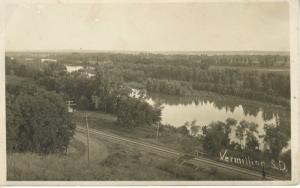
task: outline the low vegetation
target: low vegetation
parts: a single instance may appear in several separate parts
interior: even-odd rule
[[[79,181],[92,180],[97,181],[136,180],[201,180],[224,179],[238,179],[238,177],[232,177],[223,173],[213,172],[215,173],[207,173],[212,170],[209,168],[201,168],[202,170],[197,171],[193,168],[185,166],[179,166],[173,159],[171,165],[169,161],[169,157],[160,156],[153,153],[142,152],[133,147],[126,147],[117,143],[106,142],[105,140],[98,140],[106,146],[109,153],[107,157],[101,161],[100,161],[95,158],[91,158],[89,167],[87,161],[84,155],[86,151],[83,143],[79,142],[76,139],[71,142],[69,151],[62,155],[58,154],[40,155],[33,153],[10,153],[7,155],[8,163],[8,180],[29,180],[33,181],[40,180],[60,180]],[[139,169],[147,169],[142,171]]]

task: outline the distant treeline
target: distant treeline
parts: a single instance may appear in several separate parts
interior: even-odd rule
[[[143,53],[135,54],[101,53],[71,53],[73,54],[68,54],[57,56],[58,58],[67,62],[72,62],[80,60],[82,62],[92,62],[94,63],[107,61],[116,62],[127,63],[136,62],[151,63],[149,64],[155,63],[159,64],[168,62],[174,64],[180,64],[199,63],[203,63],[211,65],[217,65],[240,66],[249,66],[272,67],[276,66],[279,67],[289,67],[289,55],[208,55],[204,54],[200,55],[167,55],[159,54]]]
[[[31,59],[28,61],[40,61],[40,59],[46,57],[50,59],[54,59],[61,63],[72,64],[84,64],[88,63],[92,64],[108,62],[125,63],[139,62],[150,63],[157,63],[159,64],[168,62],[173,64],[180,63],[178,64],[197,63],[206,63],[210,65],[238,66],[280,67],[289,67],[289,55],[280,53],[276,54],[252,54],[246,55],[225,54],[216,54],[208,55],[209,53],[204,52],[198,55],[188,54],[166,54],[144,53],[111,53],[107,52],[95,53],[80,53],[76,52],[46,53],[48,52],[40,53],[19,53],[8,53],[12,56],[20,61],[25,61],[26,57]]]
[[[181,61],[170,63],[167,59],[164,63],[153,62],[155,63],[147,62],[153,60],[145,60],[140,62],[124,63],[112,63],[98,66],[98,69],[113,75],[119,76],[122,79],[127,82],[138,82],[144,84],[148,91],[157,92],[174,95],[188,95],[193,90],[203,90],[210,91],[226,95],[240,96],[245,98],[263,101],[286,106],[289,106],[290,92],[290,78],[289,73],[285,74],[281,74],[269,71],[255,71],[254,69],[244,70],[236,68],[212,69],[210,68],[210,64],[204,63],[178,63]]]

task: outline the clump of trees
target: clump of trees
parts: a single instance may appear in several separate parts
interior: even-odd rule
[[[252,122],[248,122],[244,120],[239,122],[229,117],[225,122],[213,122],[207,126],[202,126],[202,133],[201,137],[203,148],[208,154],[214,156],[223,149],[229,149],[237,151],[242,151],[248,153],[259,153],[263,152],[273,158],[277,159],[282,153],[283,148],[287,146],[290,139],[290,131],[289,126],[285,125],[281,125],[267,124],[264,126],[265,134],[260,136],[257,129],[258,125]],[[235,138],[240,142],[236,142],[228,137],[232,130],[235,130]],[[261,138],[264,143],[265,147],[260,149],[259,138]]]
[[[117,124],[122,125],[128,127],[133,127],[145,125],[152,125],[161,121],[161,110],[159,107],[155,108],[150,105],[145,101],[141,101],[138,99],[130,97],[126,97],[122,96],[119,100],[117,107],[116,115],[118,119],[117,120]]]
[[[152,106],[146,102],[144,97],[141,92],[139,97],[134,97],[130,95],[132,91],[131,89],[123,85],[122,84],[121,80],[117,77],[112,76],[99,70],[96,73],[94,80],[92,78],[92,82],[94,82],[94,88],[93,92],[92,97],[97,97],[97,101],[99,105],[98,110],[111,113],[117,116],[117,124],[127,127],[133,127],[147,125],[151,125],[156,123],[160,121],[161,117],[161,110],[159,106]]]
[[[276,125],[272,124],[265,124],[264,129],[265,130],[264,141],[267,146],[270,153],[273,157],[278,158],[280,155],[282,151],[282,149],[286,147],[287,146],[290,139],[290,130],[289,125],[279,124]]]
[[[7,130],[6,134],[7,138],[7,150],[13,152],[17,151],[22,152],[28,151],[46,154],[47,153],[62,152],[67,150],[70,140],[74,133],[75,125],[71,123],[71,120],[65,106],[65,104],[61,96],[53,92],[46,91],[38,86],[27,82],[20,82],[6,85],[6,124]]]
[[[243,148],[252,151],[259,150],[259,142],[257,138],[258,134],[257,127],[258,129],[258,125],[252,122],[248,122],[244,120],[239,123],[240,124],[236,127],[235,134],[236,138],[239,140],[240,148],[241,149]],[[245,141],[245,142],[243,145],[242,142]]]
[[[203,145],[203,149],[210,155],[215,155],[222,149],[229,148],[230,144],[230,140],[229,135],[231,131],[231,126],[236,126],[237,122],[236,120],[229,118],[228,118],[225,123],[220,121],[216,122],[212,122],[210,125],[206,126],[202,129],[203,133],[203,139],[202,137]]]
[[[250,122],[244,120],[238,121],[232,118],[228,118],[223,122],[221,121],[213,122],[207,125],[198,125],[196,121],[187,122],[183,125],[176,128],[168,125],[164,125],[160,127],[161,137],[164,138],[171,137],[176,138],[176,146],[188,154],[195,154],[195,151],[202,151],[213,158],[219,158],[219,152],[226,150],[230,153],[237,155],[242,154],[246,156],[249,156],[254,159],[265,160],[278,159],[284,161],[289,169],[291,164],[291,156],[290,149],[287,150],[287,146],[290,139],[289,125],[278,126],[271,124],[265,125],[265,135],[260,135],[258,131],[258,126],[256,123]],[[260,145],[265,145],[264,147],[260,147]]]

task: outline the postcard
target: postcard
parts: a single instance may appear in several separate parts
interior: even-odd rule
[[[140,1],[134,0],[92,1],[70,0],[48,1],[13,0],[2,2],[1,51],[0,113],[1,127],[1,167],[0,176],[2,185],[295,185],[299,183],[299,117],[299,82],[299,2],[295,0],[285,1],[272,0],[268,1],[246,0],[230,1],[172,0]]]

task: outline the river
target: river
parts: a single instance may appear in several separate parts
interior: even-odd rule
[[[273,124],[275,127],[276,121],[276,117],[280,124],[281,123],[287,124],[285,125],[290,127],[290,114],[289,110],[273,105],[242,99],[235,97],[228,97],[214,94],[213,98],[209,94],[199,97],[183,97],[146,93],[146,101],[152,105],[159,103],[162,107],[162,118],[161,122],[175,127],[181,126],[188,122],[196,121],[196,125],[201,126],[208,125],[213,122],[220,121],[224,122],[228,118],[233,118],[239,122],[243,120],[255,123],[258,125],[257,129],[258,133],[254,135],[259,139],[260,148],[264,148],[263,139],[258,137],[265,134],[264,127],[265,124]],[[231,141],[239,142],[235,135],[235,127],[232,127],[232,130],[229,136],[230,136]],[[134,93],[139,93],[139,91],[135,89]],[[291,148],[289,146],[284,149],[285,150]],[[242,145],[245,141],[245,138],[242,142]]]

